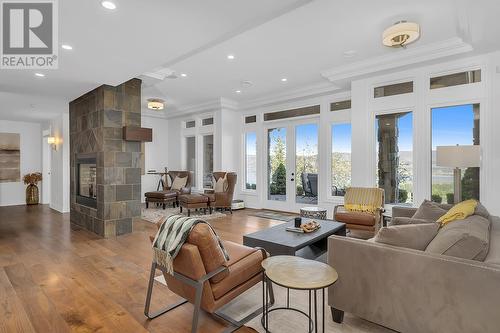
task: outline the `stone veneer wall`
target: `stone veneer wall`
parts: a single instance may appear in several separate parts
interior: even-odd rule
[[[131,142],[122,140],[122,126],[141,126],[141,80],[133,79],[115,87],[103,85],[69,103],[70,128],[71,202],[70,219],[72,224],[82,227],[104,237],[111,237],[132,232],[134,219],[139,218],[141,214],[141,162],[143,153],[140,142]],[[97,160],[97,209],[90,208],[76,203],[76,158],[83,155],[95,153]]]

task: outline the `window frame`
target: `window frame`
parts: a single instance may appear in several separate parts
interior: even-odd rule
[[[247,126],[250,128],[245,128],[242,134],[242,147],[241,151],[243,152],[242,161],[243,173],[242,171],[243,176],[243,180],[241,183],[241,191],[248,194],[252,194],[257,195],[259,188],[258,175],[259,177],[259,163],[258,159],[259,147],[259,134],[257,130],[254,126]],[[255,181],[256,185],[256,189],[246,189],[247,173],[247,134],[254,133],[256,138],[255,142],[256,156],[256,176],[255,174],[256,179]]]

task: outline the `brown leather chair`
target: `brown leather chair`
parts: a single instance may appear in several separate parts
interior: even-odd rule
[[[346,191],[344,198],[344,205],[337,205],[334,210],[334,218],[336,221],[345,223],[347,228],[360,234],[362,238],[370,237],[376,234],[382,223],[382,215],[384,211],[384,190],[380,188],[349,187]],[[363,207],[370,207],[370,211],[364,211]],[[356,207],[352,210],[348,209],[351,207]],[[359,208],[359,212],[355,210]]]
[[[219,208],[223,210],[227,209],[232,213],[232,203],[234,192],[235,187],[237,179],[237,174],[233,172],[214,172],[213,176],[216,182],[221,178],[224,178],[227,174],[227,181],[228,185],[226,191],[222,192],[215,192],[215,190],[205,190],[205,194],[209,199],[209,206],[210,210]]]
[[[145,195],[146,208],[148,208],[150,202],[160,204],[162,204],[164,210],[167,203],[171,202],[173,205],[173,207],[179,206],[179,196],[185,194],[191,194],[191,173],[188,171],[170,171],[165,175],[164,184],[164,188],[162,191],[158,191],[146,192]],[[179,190],[171,190],[171,186],[173,182],[176,177],[180,177],[182,178],[187,177],[187,181],[185,186]]]
[[[269,256],[265,250],[258,248],[252,248],[228,241],[223,242],[230,259],[226,261],[218,246],[218,241],[207,224],[197,224],[192,230],[187,240],[184,244],[173,262],[174,275],[168,274],[165,269],[153,262],[151,271],[145,308],[145,315],[151,319],[155,318],[187,302],[193,303],[194,307],[192,326],[192,333],[197,331],[199,313],[201,309],[230,323],[232,327],[231,332],[240,327],[246,322],[262,313],[262,307],[239,322],[232,319],[217,311],[232,300],[261,281],[263,273],[261,262]],[[155,273],[156,269],[162,270],[169,289],[184,299],[152,315],[149,311]],[[269,283],[270,304],[274,303],[274,298],[272,288]]]

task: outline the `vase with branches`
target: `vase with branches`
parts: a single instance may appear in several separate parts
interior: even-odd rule
[[[35,173],[30,173],[23,176],[23,180],[24,184],[28,185],[26,189],[26,204],[29,205],[37,205],[39,202],[39,192],[37,184],[41,181],[42,181],[42,174],[39,172],[33,172]]]

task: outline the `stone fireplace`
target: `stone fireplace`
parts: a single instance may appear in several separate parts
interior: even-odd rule
[[[104,237],[112,237],[132,232],[134,220],[141,217],[141,169],[143,158],[142,143],[137,141],[127,141],[123,140],[124,127],[141,127],[141,80],[133,79],[115,87],[103,85],[69,103],[70,131],[71,199],[70,220],[73,225],[84,228]]]

